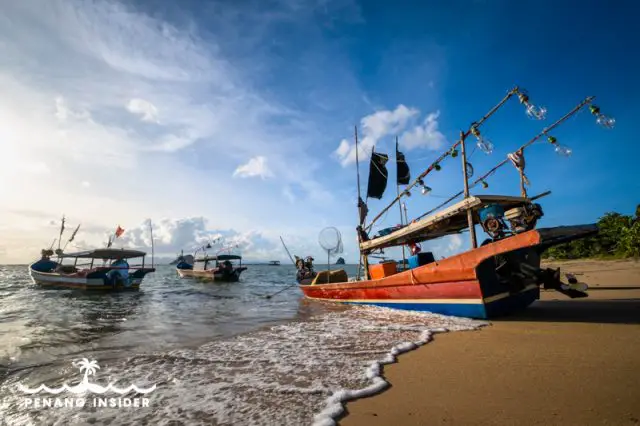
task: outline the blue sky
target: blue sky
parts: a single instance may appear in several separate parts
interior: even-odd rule
[[[277,237],[282,234],[297,254],[319,254],[316,235],[326,225],[338,226],[344,234],[346,260],[355,261],[355,165],[349,159],[354,124],[358,124],[365,146],[392,154],[397,135],[415,177],[437,154],[516,85],[528,89],[532,102],[549,108],[547,121],[530,121],[516,100],[510,101],[482,130],[497,147],[491,156],[477,150],[470,159],[479,175],[586,97],[595,94],[598,106],[618,120],[615,130],[602,130],[586,110],[552,133],[574,152],[569,160],[556,155],[549,144],[539,142],[526,152],[530,192],[554,191],[541,202],[545,211],[544,226],[590,222],[612,209],[630,214],[639,201],[640,185],[633,175],[640,149],[634,139],[640,85],[637,80],[639,31],[634,21],[640,7],[630,0],[613,6],[593,1],[518,2],[496,1],[357,2],[349,0],[177,1],[33,0],[18,2],[0,0],[4,12],[0,20],[0,87],[5,95],[0,103],[0,140],[10,163],[0,171],[0,195],[5,201],[0,209],[0,262],[28,261],[56,233],[53,221],[63,213],[85,226],[78,246],[98,244],[117,223],[129,230],[121,244],[143,244],[144,219],[155,220],[158,252],[170,254],[220,233],[241,247],[246,256],[258,259],[285,258]],[[414,195],[408,203],[410,216],[418,215],[462,187],[458,159],[443,162],[443,170],[428,177],[433,196]],[[518,179],[510,165],[490,179],[487,193],[518,194]],[[430,247],[440,255],[466,248],[466,238],[433,243]],[[396,190],[390,185],[383,200],[369,203],[372,213],[384,206]],[[395,208],[380,226],[398,223]],[[368,165],[362,165],[364,183]]]

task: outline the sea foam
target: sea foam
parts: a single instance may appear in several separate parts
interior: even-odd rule
[[[104,363],[96,381],[115,381],[119,384],[136,383],[157,384],[155,391],[146,395],[150,401],[150,408],[134,410],[121,410],[109,408],[48,411],[44,413],[13,413],[12,419],[44,421],[49,424],[76,424],[90,422],[118,424],[167,424],[300,425],[332,425],[343,412],[345,401],[372,395],[385,389],[388,385],[382,375],[383,365],[394,362],[399,354],[416,348],[430,341],[435,333],[476,329],[485,323],[467,319],[373,307],[354,307],[345,311],[322,314],[305,321],[296,321],[229,339],[211,342],[192,350],[176,350],[162,353],[134,356],[124,361]]]

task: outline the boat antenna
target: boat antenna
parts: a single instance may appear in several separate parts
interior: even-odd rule
[[[49,250],[52,250],[54,245],[57,240],[57,238],[54,238],[50,246]]]
[[[60,249],[61,243],[61,238],[65,228],[64,223],[65,225],[65,215],[63,214],[60,231],[58,242],[58,250]]]
[[[78,225],[67,242],[66,242],[64,247],[62,249],[63,253],[66,248],[68,244],[69,243],[73,241],[81,225],[82,224],[78,224]]]

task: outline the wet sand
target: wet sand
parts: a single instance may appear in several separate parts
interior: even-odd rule
[[[398,363],[384,367],[384,375],[392,386],[380,395],[347,403],[348,415],[339,422],[345,425],[603,425],[640,425],[640,262],[626,261],[571,261],[548,265],[575,274],[577,279],[590,285],[589,299],[571,300],[556,292],[544,291],[541,299],[524,312],[497,320],[478,331],[436,335],[433,342],[415,351],[402,355]]]

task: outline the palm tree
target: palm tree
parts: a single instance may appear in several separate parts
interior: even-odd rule
[[[88,376],[95,375],[97,369],[101,369],[100,368],[96,360],[92,360],[90,361],[86,358],[82,358],[82,360],[76,364],[80,369],[81,373],[84,371],[83,383],[88,384]]]

